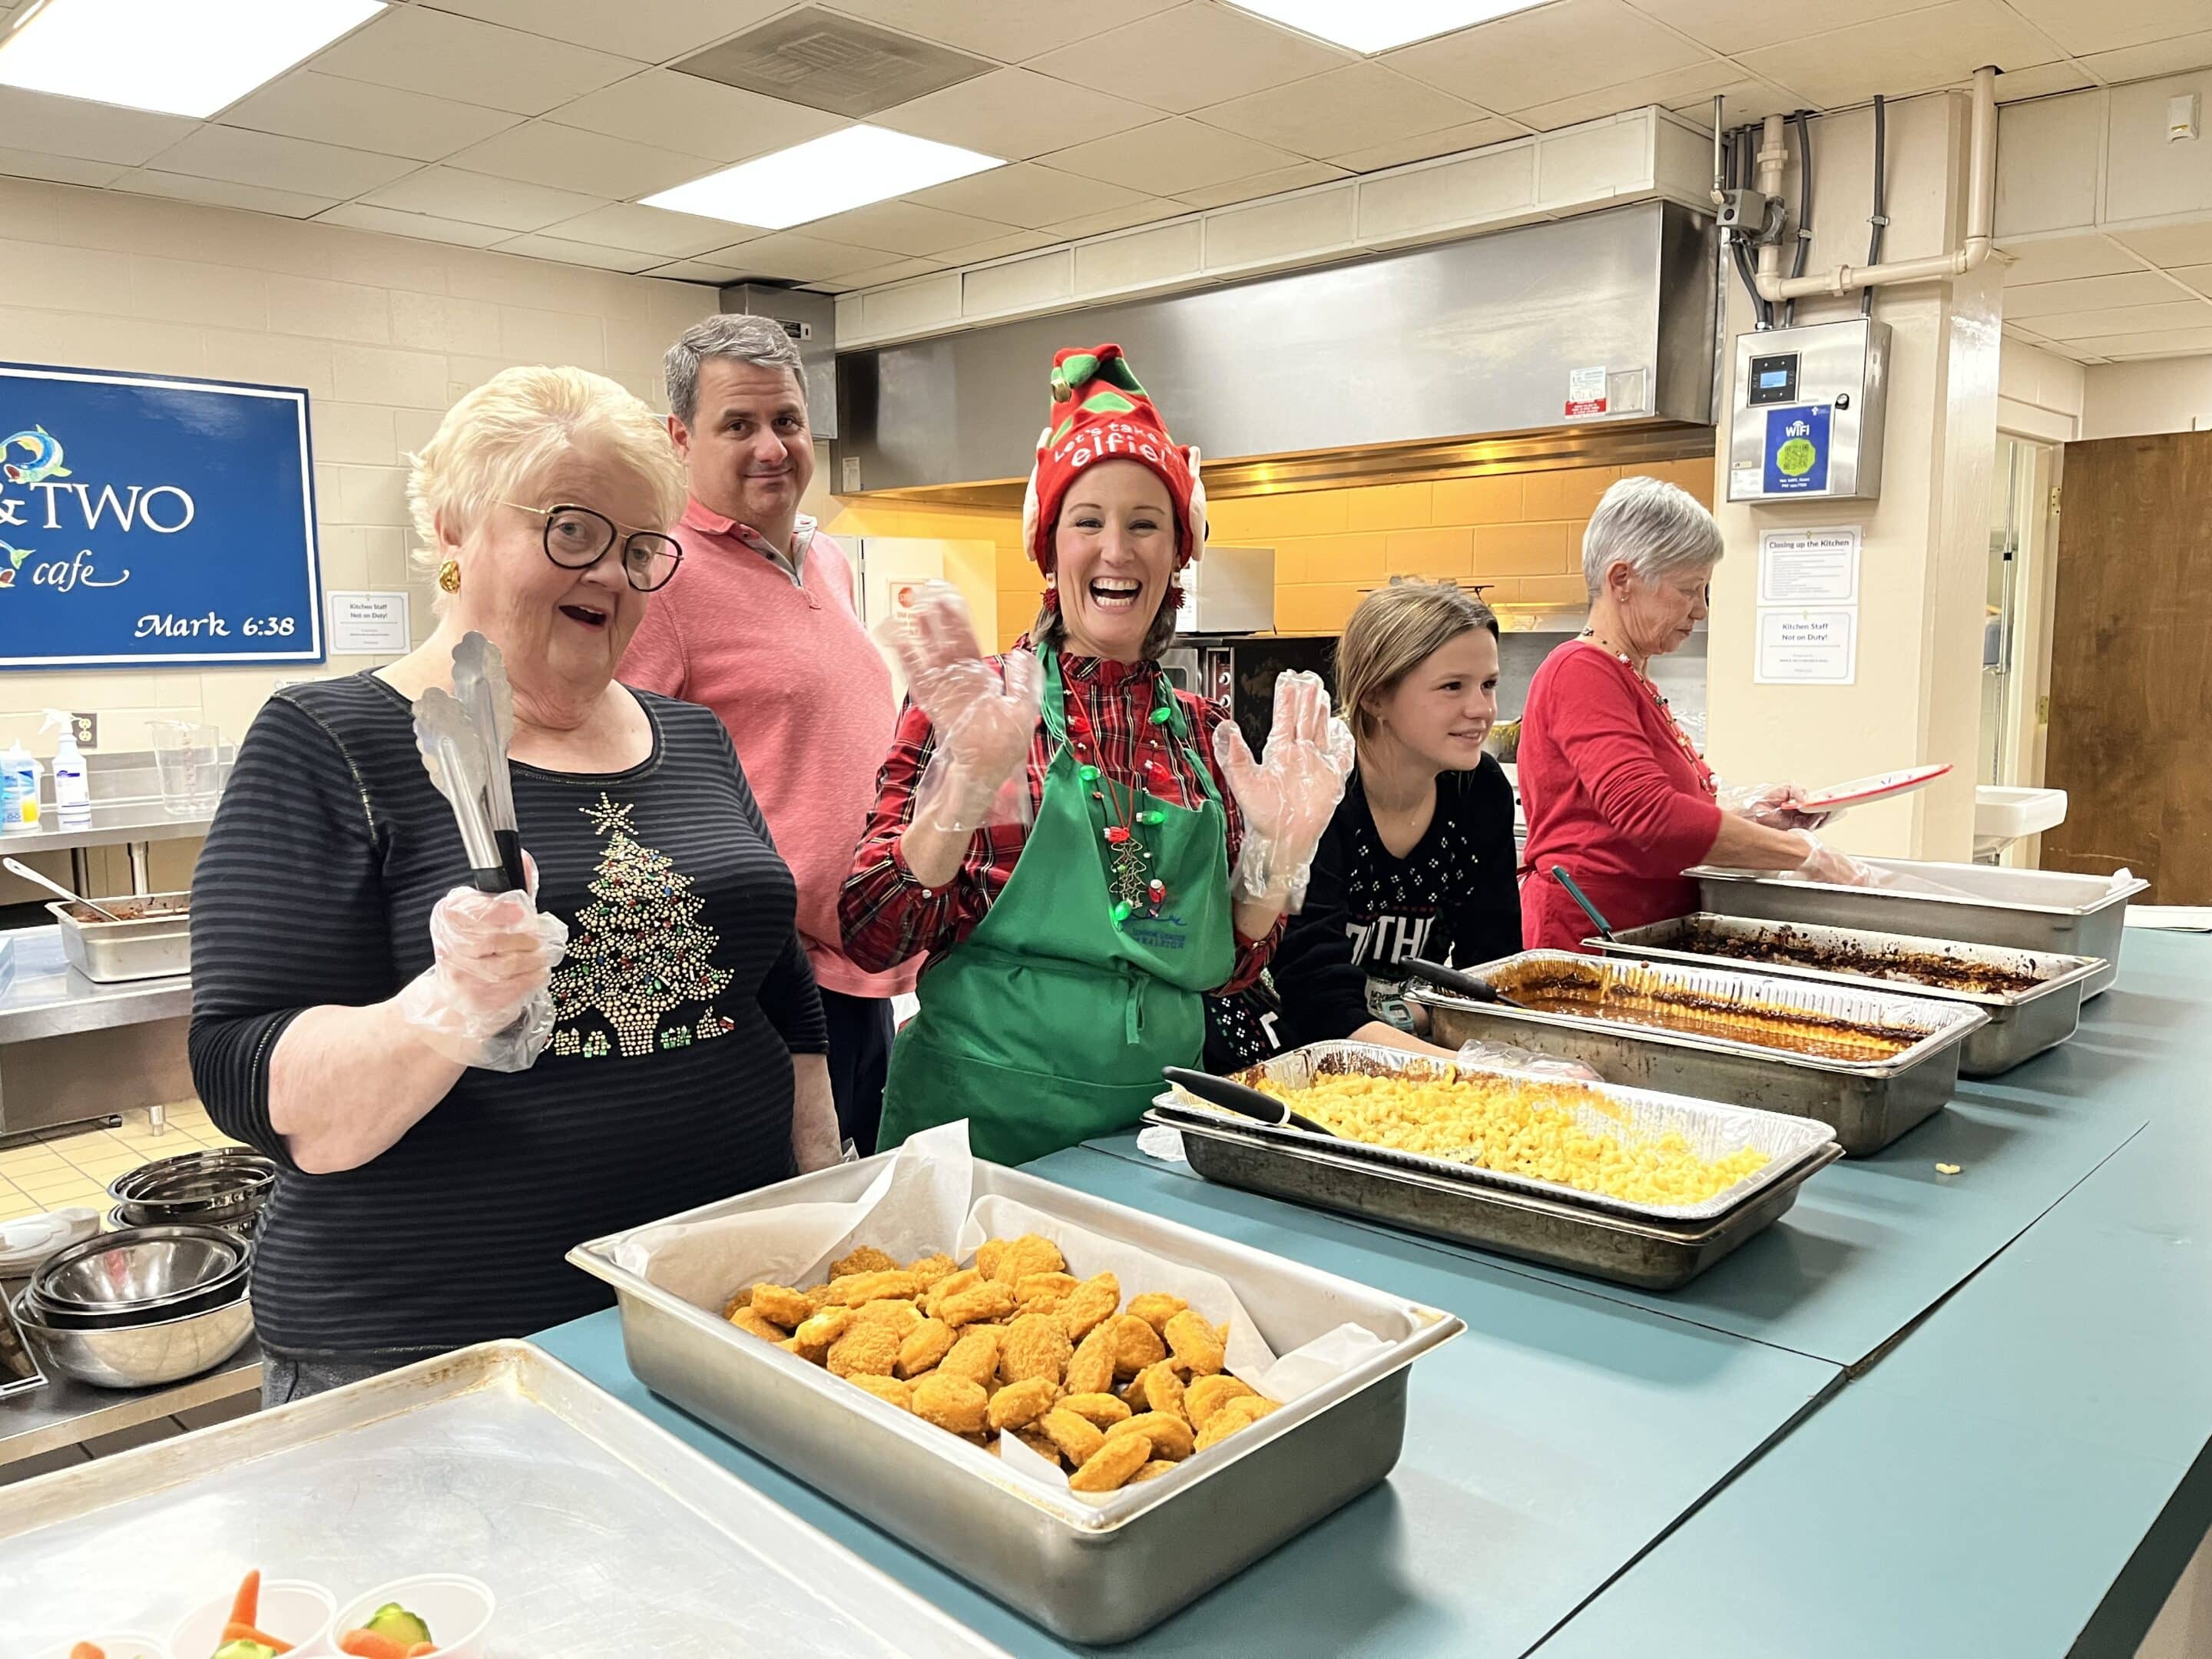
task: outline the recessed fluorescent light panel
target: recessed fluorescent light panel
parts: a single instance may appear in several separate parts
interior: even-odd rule
[[[172,114],[204,118],[212,115],[386,9],[383,0],[38,0],[0,40],[0,85]],[[37,134],[17,134],[15,142],[35,148]]]
[[[1231,4],[1308,34],[1370,55],[1545,3],[1547,0],[1229,0]]]
[[[644,204],[769,229],[781,229],[1005,165],[1001,158],[861,124],[710,174],[643,198]]]

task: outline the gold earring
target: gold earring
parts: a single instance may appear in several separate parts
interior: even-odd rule
[[[460,566],[456,559],[447,558],[440,566],[437,576],[437,583],[441,591],[449,595],[457,593],[460,590],[461,581]]]

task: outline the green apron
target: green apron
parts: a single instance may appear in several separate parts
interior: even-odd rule
[[[1163,1086],[1163,1066],[1198,1066],[1206,1034],[1202,995],[1228,980],[1236,961],[1224,811],[1208,771],[1190,750],[1188,711],[1173,702],[1169,738],[1188,756],[1206,798],[1194,811],[1151,799],[1164,818],[1146,836],[1168,899],[1158,918],[1135,913],[1116,925],[1107,872],[1105,804],[1094,798],[1067,741],[1065,698],[1055,652],[1045,650],[1042,714],[1054,749],[1034,823],[1006,884],[968,939],[929,963],[918,985],[919,1012],[898,1034],[890,1061],[878,1147],[888,1150],[921,1129],[966,1117],[975,1156],[1012,1165],[1134,1125]]]

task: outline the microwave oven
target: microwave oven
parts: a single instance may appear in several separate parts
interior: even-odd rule
[[[1182,574],[1183,604],[1176,617],[1177,631],[1183,634],[1215,635],[1267,632],[1274,627],[1275,556],[1273,548],[1207,546],[1201,559]]]

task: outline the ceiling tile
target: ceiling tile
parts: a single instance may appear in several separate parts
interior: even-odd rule
[[[1723,120],[1729,125],[1762,118],[1769,113],[1787,113],[1806,105],[1807,100],[1790,89],[1764,80],[1748,78],[1737,80],[1699,95],[1671,102],[1667,106],[1695,120],[1708,134],[1711,129],[1711,98],[1716,92],[1724,99]]]
[[[1771,0],[1631,0],[1639,10],[1718,52],[1732,53],[1783,43],[1817,31],[1831,30],[1920,9],[1929,0],[1825,0],[1815,12],[1773,4]]]
[[[557,124],[729,163],[789,147],[851,125],[845,118],[687,74],[653,68],[553,109],[546,118]]]
[[[112,187],[130,192],[275,214],[295,218],[309,218],[337,204],[338,197],[313,195],[234,181],[138,168],[126,173]]]
[[[617,203],[547,227],[544,234],[612,249],[641,251],[659,255],[663,258],[689,257],[727,246],[732,229],[726,222],[630,203]]]
[[[662,279],[720,285],[738,280],[746,274],[741,268],[696,258],[687,258],[652,267],[645,274]]]
[[[2116,84],[2133,80],[2183,72],[2212,65],[2212,32],[2200,32],[2147,45],[2090,54],[2081,58],[2082,65],[2107,82]]]
[[[2141,270],[2145,260],[2103,234],[2086,234],[2042,240],[2003,243],[1998,251],[2012,258],[2003,272],[2007,289]]]
[[[220,126],[204,126],[161,153],[157,161],[159,170],[319,195],[333,201],[351,198],[387,184],[417,168],[414,161],[281,136]]]
[[[2002,333],[2005,337],[2047,349],[2050,343],[2027,329],[2008,320],[2002,325]]]
[[[1741,71],[1732,64],[1716,57],[1705,62],[1516,111],[1516,116],[1540,131],[1551,131],[1653,104],[1668,106],[1692,100],[1701,103],[1710,128],[1711,96],[1741,83]],[[1747,109],[1743,118],[1753,118]]]
[[[1388,144],[1367,145],[1355,134],[1343,135],[1357,146],[1327,156],[1328,161],[1356,173],[1366,173],[1479,148],[1524,135],[1529,130],[1522,122],[1494,115],[1466,125]]]
[[[2060,56],[2054,46],[1997,0],[1951,0],[1924,10],[1820,33],[1770,48],[1736,54],[1747,69],[1799,90],[1820,107],[1837,107],[1868,100],[1877,91],[1896,97],[1965,82],[1977,67],[1994,63],[2015,70],[2050,62]]]
[[[2021,321],[2033,326],[2039,319],[2069,313],[2187,300],[2171,278],[2157,271],[2135,271],[2023,285],[2008,280],[2002,303],[2005,322]]]
[[[1205,107],[1200,117],[1208,124],[1297,154],[1317,159],[1343,148],[1346,133],[1357,133],[1364,144],[1375,145],[1409,138],[1470,122],[1487,113],[1464,101],[1371,61],[1350,64],[1300,81]]]
[[[129,169],[118,163],[91,161],[17,149],[0,148],[0,175],[96,187],[106,185]]]
[[[1054,153],[1045,160],[1054,167],[1136,189],[1170,194],[1199,189],[1295,163],[1300,158],[1274,148],[1185,118],[1171,118]]]
[[[584,46],[655,64],[674,58],[742,30],[784,9],[789,0],[623,0],[617,5],[604,0],[436,0],[439,9]]]
[[[2112,233],[2118,240],[2155,264],[2169,267],[2212,262],[2212,222],[2199,222]]]
[[[1996,77],[1995,97],[2000,104],[2017,102],[2088,88],[2095,84],[2094,79],[2072,61],[2060,61],[2001,73]]]
[[[1515,15],[1389,53],[1382,62],[1491,111],[1510,112],[1703,61],[1709,54],[1619,0],[1561,0],[1559,3]]]
[[[1023,161],[911,193],[905,200],[1010,225],[1036,228],[1079,214],[1099,211],[1140,199],[1140,191]]]
[[[428,214],[466,222],[503,226],[510,234],[542,228],[606,204],[587,195],[442,167],[432,166],[365,197],[368,204]]]
[[[144,163],[198,129],[202,124],[191,118],[131,109],[0,86],[0,132],[18,139],[35,138],[40,153],[135,167]]]
[[[585,49],[418,4],[397,7],[310,60],[317,71],[526,115],[536,115],[635,72],[643,65],[633,60]]]
[[[719,164],[709,157],[678,153],[542,120],[516,126],[447,158],[451,167],[563,189],[580,190],[597,197],[625,199],[643,196],[713,173]]]
[[[1034,59],[1030,67],[1058,78],[1093,87],[1162,109],[1182,113],[1310,76],[1358,60],[1358,55],[1266,22],[1249,14],[1194,1]]]
[[[2203,29],[2208,17],[2204,0],[2009,0],[2010,6],[2074,54],[2102,52],[2152,44]]]
[[[665,262],[659,254],[611,248],[539,234],[530,234],[514,237],[494,245],[495,251],[627,273],[642,272]]]
[[[2146,334],[2200,327],[2212,332],[2212,301],[2197,299],[2166,303],[2047,315],[2033,319],[2033,330],[2047,338],[2064,341],[2091,340],[2101,342],[2107,337],[2126,334]]]
[[[992,239],[946,251],[939,257],[944,264],[963,265],[982,264],[1045,247],[1064,240],[1044,231],[1013,231]]]
[[[832,9],[1004,63],[1017,63],[1168,9],[1179,0],[1085,0],[1081,5],[1040,3],[1040,0],[835,0]]]
[[[954,247],[1005,235],[1008,228],[994,222],[892,199],[805,222],[805,234],[823,240],[909,257],[941,253]]]
[[[222,125],[424,161],[434,161],[512,125],[517,118],[507,112],[301,69],[268,84],[223,112]]]
[[[872,116],[874,125],[1011,160],[1019,160],[1139,126],[1158,118],[1157,111],[1093,89],[1023,69],[1004,68]]]
[[[689,74],[859,119],[987,74],[994,67],[992,61],[836,13],[817,4],[805,4],[672,65]]]
[[[945,262],[930,258],[915,258],[836,277],[821,279],[805,286],[817,291],[841,293],[883,285],[945,269]]]
[[[342,204],[318,216],[318,222],[363,230],[479,248],[487,248],[514,234],[507,228],[462,222],[439,216],[398,210],[358,202]]]
[[[2073,349],[2092,352],[2109,361],[2129,361],[2143,358],[2212,353],[2212,327],[2200,327],[2084,339],[2065,343]]]
[[[702,263],[727,266],[740,275],[797,282],[817,281],[885,264],[886,252],[842,245],[794,232],[778,232],[703,256]]]
[[[2212,264],[2188,266],[2174,269],[2171,274],[2179,280],[2200,293],[2212,296]]]
[[[1208,210],[1318,185],[1349,176],[1347,170],[1320,161],[1309,161],[1181,194],[1177,198],[1194,209]]]
[[[1193,210],[1182,202],[1169,198],[1142,198],[1122,206],[1082,216],[1043,228],[1057,240],[1074,240],[1153,222],[1188,216]]]

